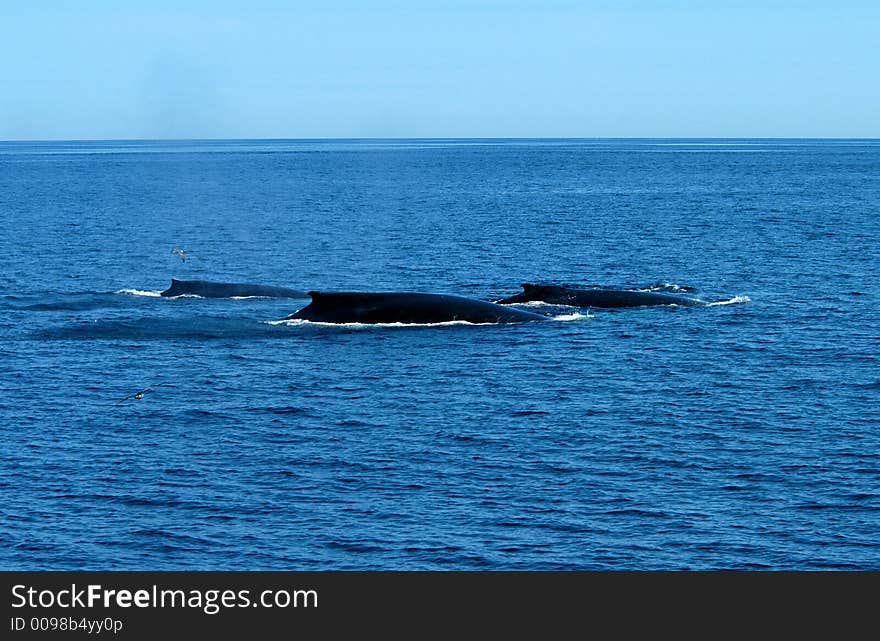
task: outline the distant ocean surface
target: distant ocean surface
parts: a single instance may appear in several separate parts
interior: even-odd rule
[[[407,140],[108,142],[3,142],[0,152],[0,570],[475,570],[880,569],[880,141],[870,140]],[[577,310],[540,324],[395,327],[272,323],[305,306],[307,300],[162,298],[171,277],[258,283],[308,290],[423,291],[496,299],[517,293],[523,281],[695,290],[689,295],[731,303],[712,306]]]

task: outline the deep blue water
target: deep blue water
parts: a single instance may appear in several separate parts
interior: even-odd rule
[[[397,140],[0,143],[0,569],[880,569],[880,141],[748,140]],[[708,307],[592,310],[572,319],[508,326],[366,327],[274,324],[307,301],[170,299],[149,295],[167,287],[171,276],[262,283],[305,289],[428,291],[494,299],[515,293],[523,281],[695,287],[697,297],[740,301]],[[187,262],[170,253],[173,246],[187,250]],[[151,385],[141,400],[123,399]]]

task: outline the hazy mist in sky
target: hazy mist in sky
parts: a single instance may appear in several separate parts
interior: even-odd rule
[[[29,2],[0,1],[0,139],[434,137],[880,137],[880,2],[744,1],[697,1],[467,2],[227,1]]]

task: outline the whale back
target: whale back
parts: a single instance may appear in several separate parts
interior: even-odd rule
[[[432,324],[444,322],[461,321],[473,323],[508,323],[547,319],[543,315],[507,308],[496,304],[454,295],[411,292],[325,292],[313,291],[308,294],[312,299],[309,305],[293,314],[289,318],[316,322],[382,324],[393,323],[416,324]]]
[[[294,298],[307,298],[306,292],[289,288],[266,285],[242,283],[215,282],[200,280],[180,280],[172,278],[171,286],[160,294],[166,297],[174,297],[184,295],[193,295],[208,298],[255,297]]]
[[[598,286],[586,287],[574,287],[561,285],[525,283],[521,284],[523,292],[497,302],[503,304],[533,302],[542,302],[550,304],[582,307],[615,308],[666,305],[696,306],[706,304],[698,299],[672,295],[664,293],[641,291]]]
[[[549,298],[559,298],[562,294],[563,287],[552,285],[543,285],[531,283],[523,283],[519,286],[524,290],[522,292],[496,301],[497,304],[504,305],[531,302],[543,302],[550,303],[554,302]]]

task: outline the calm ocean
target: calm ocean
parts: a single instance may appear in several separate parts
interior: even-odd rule
[[[0,570],[670,569],[880,569],[880,141],[863,140],[400,140],[0,143]],[[309,290],[425,291],[492,299],[515,294],[523,281],[694,289],[692,295],[729,305],[570,311],[542,324],[397,327],[273,323],[307,303],[301,300],[161,298],[172,277],[260,283]]]

